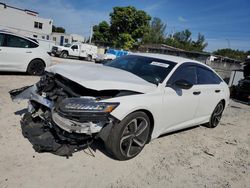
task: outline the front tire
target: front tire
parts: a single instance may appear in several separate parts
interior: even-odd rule
[[[218,126],[220,122],[222,115],[222,114],[224,110],[224,105],[222,101],[220,101],[215,108],[210,118],[210,121],[205,125],[209,128],[214,128]]]
[[[113,126],[107,141],[105,143],[106,148],[116,159],[121,160],[127,160],[132,158],[139,154],[142,150],[147,142],[150,135],[150,120],[148,116],[143,112],[138,111],[131,114],[126,117],[118,124]]]
[[[36,59],[32,60],[29,64],[27,69],[27,73],[31,75],[37,75],[39,76],[43,74],[45,69],[45,64],[42,60],[38,59]]]
[[[63,51],[60,56],[61,56],[61,57],[66,59],[68,57],[68,53],[65,51]]]

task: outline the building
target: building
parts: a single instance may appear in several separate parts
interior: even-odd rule
[[[0,2],[0,30],[6,30],[20,34],[29,37],[33,38],[49,40],[53,41],[58,45],[63,45],[68,43],[77,42],[84,42],[84,37],[80,35],[76,34],[69,34],[52,32],[53,19],[47,19],[39,17],[39,13],[36,12],[31,10],[17,8]]]
[[[76,34],[70,34],[62,33],[52,32],[52,33],[49,39],[54,41],[57,44],[55,45],[60,45],[62,46],[69,43],[76,42],[84,42],[84,40],[85,40],[83,36]]]
[[[31,10],[23,9],[18,8],[7,5],[3,3],[0,3],[0,29],[4,29],[24,35],[30,37],[45,39],[49,40],[52,30],[53,21],[54,20],[50,19],[41,18],[37,12]]]
[[[71,34],[72,40],[72,42],[85,42],[85,38],[83,36],[76,34]]]

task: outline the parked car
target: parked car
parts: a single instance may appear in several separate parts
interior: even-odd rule
[[[45,68],[51,65],[51,58],[47,52],[36,42],[33,40],[23,36],[13,33],[5,31],[0,31],[0,71],[9,71],[26,72],[33,75],[40,75],[44,73]]]
[[[231,86],[231,97],[235,99],[239,100],[246,103],[250,105],[250,57],[248,60],[247,58],[243,71],[243,76],[239,78],[242,78],[238,80],[237,84]],[[233,78],[235,79],[235,75],[232,76],[234,76]]]
[[[52,54],[56,55],[55,56],[64,58],[71,57],[77,57],[81,59],[85,59],[89,61],[91,61],[95,59],[97,54],[97,46],[90,44],[85,43],[81,43],[77,42],[78,43],[67,44],[64,46],[53,46],[52,49]]]
[[[33,144],[36,151],[49,151],[59,155],[71,155],[75,148],[79,149],[85,142],[89,143],[96,138],[102,138],[107,149],[114,157],[120,160],[131,159],[141,152],[145,144],[163,134],[198,125],[205,124],[212,129],[219,124],[223,111],[229,102],[229,90],[227,84],[208,66],[193,60],[172,56],[156,54],[135,54],[121,57],[103,65],[93,64],[61,64],[50,67],[46,75],[34,86],[14,90],[10,92],[13,100],[29,99],[29,111],[22,120],[22,127],[23,133]]]

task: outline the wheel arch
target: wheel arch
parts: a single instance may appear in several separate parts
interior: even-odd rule
[[[68,50],[62,50],[61,55],[63,52],[67,52],[65,53],[69,54]]]
[[[128,115],[133,113],[136,112],[140,112],[138,111],[143,112],[149,117],[150,123],[150,133],[149,137],[147,141],[147,143],[150,142],[152,133],[154,129],[154,124],[155,122],[153,114],[148,110],[146,109],[138,109],[134,111],[128,114]]]
[[[26,73],[28,70],[28,68],[33,61],[38,60],[40,60],[43,64],[45,68],[46,66],[46,64],[44,60],[40,58],[35,58],[31,60],[28,64],[27,68],[26,69]]]
[[[223,99],[219,101],[223,103],[224,110],[225,109],[226,101],[227,100]]]

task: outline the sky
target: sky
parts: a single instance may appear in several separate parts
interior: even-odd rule
[[[181,31],[188,28],[192,33],[192,37],[195,41],[199,32],[205,35],[208,45],[205,50],[211,52],[220,48],[230,48],[242,50],[250,50],[250,0],[211,0],[207,1],[201,0],[70,0],[0,0],[2,2],[15,7],[32,10],[38,12],[41,17],[53,19],[53,24],[57,26],[61,26],[65,28],[67,33],[74,33],[81,34],[87,37],[90,35],[90,26],[98,23],[103,20],[109,21],[109,14],[114,6],[133,6],[138,9],[146,11],[151,17],[158,17],[167,25],[166,30],[166,36],[174,32]]]

